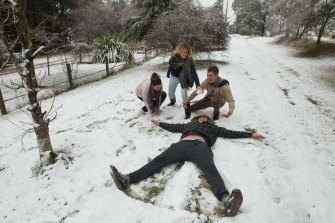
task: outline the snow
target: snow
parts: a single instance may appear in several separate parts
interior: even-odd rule
[[[294,50],[273,44],[271,38],[233,36],[228,53],[213,53],[213,59],[228,61],[226,65],[218,64],[221,76],[229,80],[236,103],[236,109],[229,119],[222,117],[216,123],[229,129],[240,130],[251,127],[267,137],[263,142],[247,139],[218,139],[213,148],[214,160],[229,190],[240,188],[244,196],[244,201],[238,215],[233,218],[221,218],[215,211],[220,205],[202,178],[198,169],[192,163],[174,164],[144,181],[132,186],[126,194],[117,189],[109,174],[109,165],[114,164],[121,172],[126,173],[136,170],[180,138],[180,134],[171,133],[151,125],[149,115],[137,118],[136,114],[143,104],[135,95],[134,90],[139,82],[150,77],[151,73],[155,71],[161,75],[165,91],[167,89],[166,66],[161,63],[168,58],[156,58],[138,66],[97,82],[83,86],[57,96],[54,107],[59,107],[57,119],[50,124],[50,137],[55,152],[60,153],[56,164],[46,167],[41,175],[37,175],[39,158],[36,137],[32,131],[26,132],[31,126],[23,123],[30,123],[30,117],[17,110],[0,118],[1,133],[0,152],[0,218],[2,222],[65,222],[205,222],[209,220],[213,222],[311,222],[326,223],[335,221],[335,193],[335,162],[334,158],[335,138],[335,92],[319,79],[327,68],[335,65],[332,59],[305,59],[293,57]],[[177,107],[167,107],[168,100],[164,102],[159,120],[171,123],[184,123],[180,92],[177,88]],[[206,77],[206,67],[198,66],[197,70],[201,81]],[[42,107],[45,111],[52,105],[53,99],[42,101]],[[212,115],[211,108],[194,113]],[[159,192],[153,196],[148,195],[152,188],[158,188]],[[220,112],[228,112],[226,104]],[[201,214],[196,212],[197,208],[201,208]]]
[[[225,14],[227,10],[227,16],[229,20],[230,23],[234,23],[236,16],[232,8],[232,3],[233,5],[234,0],[227,0],[223,0],[223,11]],[[213,4],[217,1],[215,0],[197,0],[200,4],[201,6],[205,7],[209,7],[213,6]],[[228,1],[228,11],[227,8],[227,1]]]

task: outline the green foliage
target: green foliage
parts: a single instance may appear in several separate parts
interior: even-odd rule
[[[236,22],[235,20],[236,28],[236,32],[240,34],[247,35],[262,35],[264,27],[266,15],[267,4],[263,3],[259,0],[235,0],[232,5],[234,12],[235,10],[236,18]]]
[[[142,40],[152,26],[153,20],[160,16],[163,12],[171,10],[177,6],[178,0],[166,0],[162,1],[150,0],[133,0],[132,2],[140,9],[145,11],[138,17],[134,17],[130,18],[125,22],[124,27],[124,34],[126,37],[127,41],[137,41]]]
[[[128,46],[125,42],[124,37],[120,36],[122,35],[108,33],[101,36],[94,40],[93,47],[94,48],[93,53],[93,63],[101,63],[105,62],[105,57],[108,56],[109,60],[109,62],[116,62],[127,61],[127,62],[131,61],[133,57],[132,53],[128,50]]]

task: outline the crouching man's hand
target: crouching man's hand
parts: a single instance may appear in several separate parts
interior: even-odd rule
[[[228,112],[222,115],[225,117],[228,118],[232,115],[232,112]]]

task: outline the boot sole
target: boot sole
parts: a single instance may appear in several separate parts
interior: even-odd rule
[[[116,171],[117,171],[115,167],[111,165],[110,166],[110,173],[113,180],[115,184],[119,190],[124,190],[124,188],[118,181],[116,177]]]
[[[226,213],[226,216],[231,217],[236,216],[239,209],[243,201],[243,197],[241,191],[236,189],[234,189],[232,193],[232,197],[234,197],[231,203],[231,209],[230,207],[229,212]]]

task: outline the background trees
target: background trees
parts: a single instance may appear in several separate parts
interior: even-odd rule
[[[104,33],[113,33],[120,32],[122,26],[121,22],[119,18],[121,15],[123,5],[119,1],[117,5],[116,2],[111,2],[110,5],[106,5],[100,1],[94,0],[95,1],[90,1],[80,7],[74,8],[70,14],[71,20],[71,33],[73,37],[76,42],[81,42],[92,43],[93,39]]]
[[[136,16],[128,18],[126,22],[125,21],[125,26],[124,33],[128,41],[137,41],[142,40],[152,26],[153,21],[160,16],[163,12],[171,10],[175,8],[177,4],[181,2],[180,0],[163,0],[159,1],[153,0],[132,0],[132,2],[141,12]]]
[[[217,12],[215,9],[207,10],[189,1],[189,2],[180,5],[175,9],[164,13],[158,18],[154,22],[153,28],[149,32],[145,39],[148,45],[156,49],[160,49],[164,52],[168,52],[175,48],[178,43],[183,42],[187,42],[191,45],[195,52],[207,52],[219,48],[221,49],[226,47],[228,40],[227,27],[227,23],[225,18],[221,12]]]
[[[236,23],[235,28],[237,33],[249,35],[264,35],[267,15],[268,15],[268,0],[260,1],[262,0],[235,0],[232,5],[234,11],[236,15]]]
[[[317,44],[320,44],[321,38],[327,30],[331,33],[335,22],[335,0],[235,0],[233,4],[233,9],[236,15],[235,28],[237,33],[252,35],[264,35],[265,31],[266,31],[270,34],[286,33],[286,36],[291,36],[298,39],[311,32],[315,33],[317,37]]]

